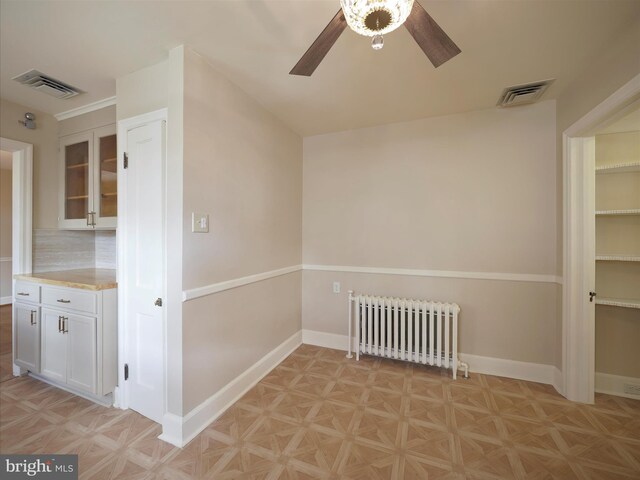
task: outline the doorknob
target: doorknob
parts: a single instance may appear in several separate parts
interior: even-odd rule
[[[157,306],[161,307],[163,303],[162,304],[162,300],[161,298],[157,298],[154,303],[155,306]]]
[[[590,302],[593,302],[594,298],[597,295],[596,292],[591,291],[590,293],[589,291]]]

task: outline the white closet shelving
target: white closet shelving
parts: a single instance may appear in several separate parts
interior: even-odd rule
[[[640,269],[640,223],[637,218],[640,214],[640,135],[633,131],[596,136],[596,232],[598,240],[596,246],[596,273],[597,293],[596,304],[624,308],[640,309]]]

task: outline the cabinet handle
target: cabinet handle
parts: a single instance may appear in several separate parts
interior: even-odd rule
[[[69,300],[61,299],[57,299],[57,302],[61,303],[65,303],[66,304],[72,302]]]
[[[95,212],[91,212],[92,224],[92,226],[96,227],[96,223],[95,218],[96,212],[94,211]]]
[[[63,317],[63,333],[68,333],[68,327],[67,320],[68,322],[68,317]]]
[[[62,332],[62,324],[61,326],[62,318],[64,317],[60,316],[58,318],[58,331],[61,332]]]
[[[90,221],[91,216],[91,212],[87,212],[87,226],[91,226],[91,219]]]
[[[27,296],[31,295],[29,293],[21,292],[17,292],[17,295],[22,296]]]
[[[38,312],[34,310],[31,310],[30,313],[30,324],[32,325],[36,325],[36,323],[34,319],[34,315]]]

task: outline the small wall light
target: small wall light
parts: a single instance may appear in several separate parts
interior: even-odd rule
[[[35,119],[35,115],[32,113],[28,112],[24,114],[25,120],[18,120],[18,124],[19,123],[25,126],[26,128],[30,129],[34,129],[36,128]]]

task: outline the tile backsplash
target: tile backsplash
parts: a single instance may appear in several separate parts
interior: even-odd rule
[[[107,230],[103,231],[95,231],[95,268],[116,269],[116,232],[113,230]]]
[[[51,271],[90,268],[116,268],[116,236],[115,231],[86,231],[35,229],[33,236],[33,273],[39,273]]]

